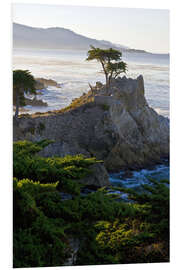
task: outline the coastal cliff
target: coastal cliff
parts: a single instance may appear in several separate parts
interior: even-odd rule
[[[35,141],[43,139],[48,139],[55,141],[49,145],[41,151],[41,155],[46,156],[64,156],[68,154],[73,155],[80,153],[88,157],[95,156],[98,160],[103,160],[105,166],[108,171],[118,171],[122,169],[137,169],[160,162],[162,157],[168,157],[169,153],[169,119],[157,114],[148,104],[144,95],[144,84],[143,77],[139,76],[137,79],[133,79],[124,77],[114,80],[110,88],[106,88],[103,84],[97,83],[87,94],[83,94],[80,98],[73,100],[71,105],[62,110],[45,113],[39,113],[29,116],[21,116],[18,121],[14,121],[14,141],[21,140],[28,140]]]

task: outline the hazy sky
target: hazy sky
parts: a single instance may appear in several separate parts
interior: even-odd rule
[[[106,40],[133,48],[146,50],[150,52],[161,53],[169,53],[169,10],[141,9],[133,9],[101,7],[93,7],[50,5],[28,4],[13,4],[13,22],[15,22],[35,27],[62,27],[70,29],[77,33],[88,37],[102,40]]]

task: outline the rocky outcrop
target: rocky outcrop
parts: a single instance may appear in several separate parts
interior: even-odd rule
[[[42,90],[46,88],[43,82],[42,82],[37,79],[35,79],[35,89],[38,90]]]
[[[60,84],[59,84],[55,81],[51,79],[37,78],[36,79],[36,89],[41,90],[48,87],[49,86],[54,86],[58,88],[61,88]]]
[[[107,170],[112,171],[117,171],[127,168],[132,169],[139,168],[159,162],[162,157],[167,157],[169,153],[169,120],[163,116],[159,115],[151,108],[148,105],[144,95],[144,86],[143,77],[139,76],[137,79],[119,78],[113,81],[111,88],[106,89],[106,87],[97,85],[86,94],[74,101],[69,110],[65,110],[42,114],[36,114],[29,117],[21,117],[14,128],[14,140],[25,139],[34,140],[38,140],[46,138],[56,141],[43,150],[42,155],[47,156],[56,155],[63,156],[69,154],[73,155],[81,153],[87,156],[94,156],[98,159],[103,160]],[[28,130],[28,126],[33,126],[33,133]],[[39,130],[39,126],[44,126],[43,130]]]

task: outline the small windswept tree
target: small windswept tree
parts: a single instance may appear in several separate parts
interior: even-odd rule
[[[121,61],[117,62],[111,63],[113,62],[108,63],[106,67],[109,75],[108,80],[108,84],[109,86],[112,78],[116,79],[118,75],[119,76],[122,73],[126,73],[127,69],[127,64],[125,62]]]
[[[127,71],[127,64],[121,60],[122,54],[121,52],[115,49],[111,48],[107,49],[95,48],[94,46],[90,46],[91,48],[88,52],[88,56],[86,60],[89,61],[93,60],[97,60],[102,66],[104,74],[105,74],[106,84],[107,87],[110,86],[110,85],[112,78],[115,78],[120,74]]]
[[[15,118],[18,118],[19,110],[20,105],[24,105],[23,104],[25,100],[24,94],[36,94],[35,83],[36,83],[34,78],[28,70],[14,70],[13,73],[13,103],[16,107],[15,116]]]

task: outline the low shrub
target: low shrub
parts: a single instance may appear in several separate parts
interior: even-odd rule
[[[57,194],[56,188],[56,184],[42,184],[25,179],[20,181],[14,178],[13,185],[14,183],[13,194],[13,242],[13,267],[30,267],[55,266],[62,265],[68,256],[68,248],[67,239],[64,233],[64,227],[60,220],[48,218],[37,204],[37,200],[38,196],[44,194],[48,195]]]
[[[82,265],[87,264],[90,259],[92,264],[131,263],[164,262],[169,262],[169,188],[166,180],[164,184],[162,181],[158,182],[154,180],[151,180],[151,185],[143,185],[144,192],[140,193],[133,191],[135,190],[118,188],[118,189],[129,194],[129,198],[134,201],[131,203],[127,203],[125,208],[119,201],[119,215],[112,211],[112,220],[102,215],[98,222],[94,222],[94,231],[90,234],[86,233],[86,240],[82,243],[78,253],[77,265]],[[84,252],[85,249],[88,252]]]
[[[68,191],[79,193],[79,185],[71,180],[78,180],[85,177],[86,175],[91,173],[89,166],[97,162],[94,158],[85,158],[81,155],[61,157],[53,157],[49,158],[41,157],[36,154],[52,141],[42,140],[44,141],[34,143],[27,141],[23,141],[15,142],[13,146],[13,171],[14,177],[19,178],[17,179],[29,178],[36,181],[37,180],[41,182],[39,183],[59,182],[61,188],[63,188]]]
[[[131,189],[115,188],[128,194],[130,202],[124,202],[117,197],[120,195],[109,194],[105,188],[102,188],[97,191],[84,196],[81,195],[81,185],[76,181],[90,172],[89,166],[97,161],[92,158],[85,158],[81,155],[75,156],[45,158],[38,156],[38,152],[50,142],[45,140],[37,143],[33,143],[26,141],[14,143],[14,171],[13,192],[13,217],[14,243],[13,247],[14,259],[14,267],[34,267],[57,266],[64,265],[70,255],[71,250],[68,239],[75,238],[80,240],[80,247],[77,254],[77,259],[73,264],[80,265],[86,265],[122,263],[169,262],[169,183],[165,181],[150,180],[150,185],[143,185],[141,193]],[[61,195],[64,191],[71,194],[70,199],[66,200],[62,200]]]

